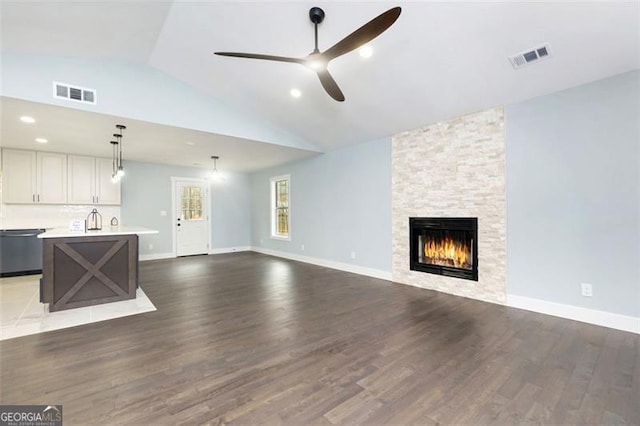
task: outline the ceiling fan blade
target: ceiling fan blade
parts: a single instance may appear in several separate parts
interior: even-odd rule
[[[328,61],[345,54],[367,43],[379,35],[391,26],[398,18],[401,12],[401,7],[395,7],[383,13],[370,21],[322,53],[323,57]]]
[[[328,70],[323,70],[319,71],[316,71],[322,85],[328,94],[335,100],[341,102],[345,100],[344,94],[342,92],[333,77],[329,74]]]
[[[244,58],[257,59],[274,61],[304,64],[303,59],[295,58],[278,56],[259,54],[243,53],[231,52],[214,52],[216,55],[233,57]]]

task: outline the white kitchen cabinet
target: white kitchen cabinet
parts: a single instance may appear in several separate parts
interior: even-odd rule
[[[68,158],[68,200],[69,204],[120,205],[120,200],[121,186],[120,182],[114,183],[111,181],[112,169],[112,159],[69,155]]]
[[[96,158],[96,194],[97,204],[108,205],[119,205],[121,202],[121,185],[120,181],[115,183],[112,181],[113,165],[112,159],[104,158]]]
[[[68,204],[95,204],[95,158],[82,156],[68,155]]]
[[[63,154],[40,152],[36,152],[36,202],[43,204],[65,204],[67,201],[67,155]]]
[[[45,204],[52,204],[65,203],[67,199],[67,156],[63,154],[7,149],[3,149],[2,163],[3,181],[3,203],[26,204],[40,203]]]
[[[31,203],[35,202],[36,185],[36,153],[32,151],[13,150],[3,149],[2,167],[3,175],[3,203]]]

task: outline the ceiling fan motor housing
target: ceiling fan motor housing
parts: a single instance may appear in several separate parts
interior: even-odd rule
[[[309,16],[311,21],[315,24],[319,24],[323,22],[325,16],[325,12],[319,7],[312,7],[309,12]]]

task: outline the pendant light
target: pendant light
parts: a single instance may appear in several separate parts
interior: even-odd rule
[[[119,131],[119,133],[114,133],[113,135],[116,139],[115,144],[112,140],[112,144],[114,144],[114,168],[112,176],[112,182],[118,182],[125,174],[124,169],[122,163],[122,131],[127,127],[117,123],[116,127]]]
[[[118,164],[118,155],[119,147],[118,149],[119,143],[116,141],[109,141],[112,145],[113,149],[112,150],[112,176],[111,178],[113,183],[118,183],[116,182],[120,179],[117,178]]]
[[[219,156],[210,156],[213,161],[213,168],[212,170],[209,174],[209,179],[213,181],[219,181],[221,177],[217,169],[217,161],[219,158]]]

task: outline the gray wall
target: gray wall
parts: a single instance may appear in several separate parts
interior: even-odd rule
[[[636,71],[509,106],[506,111],[507,168],[507,214],[508,292],[512,294],[593,309],[640,317],[640,129],[640,72]],[[582,282],[593,284],[593,298],[581,297]]]
[[[142,226],[159,230],[159,234],[140,236],[140,254],[163,254],[172,252],[171,177],[203,178],[207,173],[205,169],[126,161],[124,165],[126,172],[122,185],[122,204],[121,213],[123,225]],[[213,183],[211,187],[211,224],[212,228],[211,245],[212,249],[245,246],[250,246],[250,185],[248,175],[238,174],[226,174],[226,181],[218,183]],[[160,211],[167,211],[167,216],[161,216]],[[149,244],[153,244],[153,249],[149,249]]]
[[[251,175],[252,204],[251,215],[252,245],[265,248],[387,271],[391,271],[391,139],[387,138],[327,153],[312,159],[286,165]],[[269,178],[284,174],[291,174],[291,242],[270,239],[270,195]],[[351,259],[351,251],[356,251],[356,259]],[[306,247],[302,252],[301,245]]]

